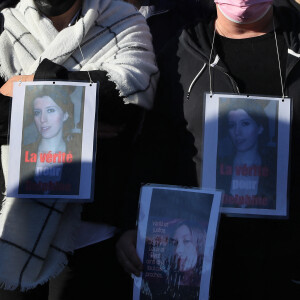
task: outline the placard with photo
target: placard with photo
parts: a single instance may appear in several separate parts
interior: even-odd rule
[[[222,212],[259,217],[267,216],[286,217],[288,204],[288,182],[289,160],[291,100],[273,97],[224,94],[206,94],[205,101],[205,124],[202,187],[215,188],[225,191],[222,203]]]
[[[94,174],[95,152],[95,141],[97,97],[97,84],[93,83],[48,81],[40,81],[36,82],[14,83],[10,131],[10,137],[9,164],[7,196],[19,198],[50,198],[71,199],[87,202],[92,201],[92,190]]]
[[[217,230],[222,192],[175,186],[145,185],[141,190],[137,242],[137,252],[143,263],[143,272],[141,277],[135,277],[133,299],[137,300],[156,299],[195,299],[208,300],[213,256]]]

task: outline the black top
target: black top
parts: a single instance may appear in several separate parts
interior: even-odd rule
[[[258,37],[243,39],[230,39],[216,34],[215,43],[216,50],[222,61],[226,66],[230,73],[236,81],[241,93],[250,94],[257,94],[277,96],[281,96],[282,94],[279,66],[274,32],[269,33]],[[282,78],[285,78],[285,69],[287,57],[287,46],[284,40],[282,33],[277,32],[278,47],[282,73]]]
[[[300,12],[300,4],[295,1],[297,0],[274,0],[274,5],[280,7],[287,7],[293,9],[294,9],[299,12]]]

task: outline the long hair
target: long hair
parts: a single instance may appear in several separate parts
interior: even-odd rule
[[[233,98],[235,99],[227,99],[224,101],[220,102],[220,106],[219,111],[220,111],[219,120],[220,120],[219,125],[219,131],[223,132],[223,135],[228,135],[228,116],[230,112],[240,109],[244,110],[255,122],[257,125],[262,127],[263,129],[262,133],[258,136],[258,150],[260,153],[264,152],[266,147],[267,147],[267,143],[269,139],[269,120],[265,112],[264,108],[269,102],[269,100],[244,99],[239,99]]]
[[[34,111],[34,103],[35,99],[40,98],[46,96],[50,97],[62,110],[64,113],[68,112],[68,118],[65,122],[63,128],[63,135],[65,139],[71,132],[71,130],[74,126],[74,106],[71,100],[70,94],[74,91],[74,87],[59,85],[33,85],[26,87],[25,96],[25,104],[24,111],[28,112],[26,115],[26,119],[24,123],[28,125],[33,122],[34,116],[33,109]]]
[[[206,235],[203,229],[200,228],[199,224],[194,223],[196,222],[192,222],[185,220],[183,220],[174,225],[171,232],[171,236],[172,238],[175,234],[175,233],[180,227],[185,226],[188,228],[191,234],[192,238],[192,242],[196,249],[198,255],[201,254],[203,255],[204,254],[204,250],[205,242]]]
[[[167,274],[168,288],[174,292],[176,291],[183,282],[184,274],[187,272],[180,271],[176,255],[176,251],[177,243],[173,238],[175,234],[176,230],[185,225],[189,230],[191,234],[193,244],[196,250],[197,256],[197,261],[194,267],[189,272],[195,277],[190,277],[191,283],[190,281],[191,286],[195,286],[200,283],[200,279],[202,269],[202,265],[204,253],[206,237],[206,232],[201,226],[201,225],[195,222],[191,222],[184,220],[186,221],[181,221],[174,225],[171,231],[168,248],[166,252],[165,259],[164,263],[166,268]]]

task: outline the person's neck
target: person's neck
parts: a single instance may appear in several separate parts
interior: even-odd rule
[[[234,39],[242,39],[255,37],[263,35],[269,32],[273,29],[273,8],[271,7],[267,14],[259,20],[253,23],[246,24],[242,24],[236,23],[227,19],[217,7],[217,18],[215,24],[216,31],[219,35]]]
[[[254,146],[254,147],[246,151],[240,151],[242,152],[237,151],[235,157],[234,162],[235,160],[235,164],[239,164],[237,165],[244,164],[249,165],[256,164],[260,162],[260,156],[257,149],[257,145]]]
[[[50,151],[52,151],[52,153],[56,153],[60,151],[64,153],[66,145],[64,139],[63,141],[62,133],[60,133],[54,137],[48,139],[42,138],[42,140],[41,140],[38,148],[39,152],[46,153],[47,153]]]
[[[69,10],[63,14],[58,16],[53,17],[49,17],[49,18],[53,23],[54,27],[58,30],[56,31],[60,31],[67,27],[70,23],[72,19],[78,11],[80,8],[82,4],[82,0],[77,0]]]

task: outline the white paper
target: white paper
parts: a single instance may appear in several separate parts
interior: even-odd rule
[[[134,277],[133,300],[144,299],[170,299],[175,298],[208,300],[213,256],[219,217],[219,213],[222,193],[220,191],[204,190],[192,188],[185,188],[174,186],[146,185],[141,189],[137,242],[137,252],[144,265],[144,271],[141,277]]]
[[[291,100],[287,97],[282,102],[282,98],[229,94],[206,94],[205,101],[205,121],[203,166],[202,177],[202,187],[207,188],[215,188],[224,190],[224,197],[221,211],[233,216],[264,217],[286,217],[288,204],[287,189],[289,161],[290,127],[290,114]]]
[[[94,143],[97,100],[97,84],[77,82],[48,81],[15,83],[13,94],[10,133],[9,171],[8,176],[7,196],[19,198],[51,198],[68,199],[73,202],[91,201],[95,158],[95,147]]]

